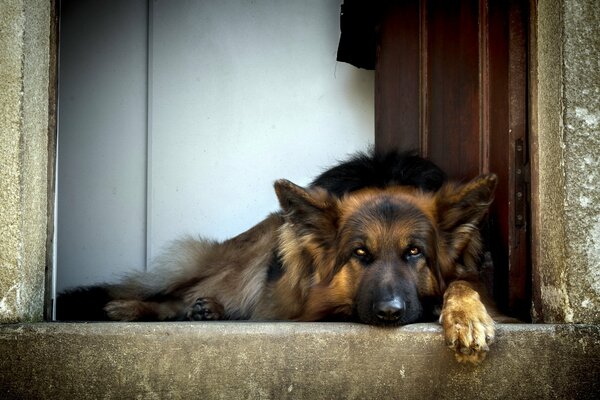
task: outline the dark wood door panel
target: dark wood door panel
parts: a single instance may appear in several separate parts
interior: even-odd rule
[[[425,112],[424,140],[425,144],[423,153],[436,162],[454,179],[469,177],[479,174],[481,161],[481,133],[479,127],[480,118],[479,59],[478,0],[461,1],[431,1],[424,3],[427,38],[425,42],[427,55],[426,71],[427,81],[427,98]]]
[[[375,73],[376,94],[375,98],[376,147],[384,149],[397,148],[418,150],[421,146],[420,139],[420,95],[421,91],[420,74],[421,69],[420,36],[420,5],[418,1],[401,1],[393,5],[390,9],[383,13],[379,31],[379,40],[377,50],[377,67]]]
[[[529,247],[527,231],[527,56],[527,2],[522,0],[499,1],[483,0],[401,0],[390,2],[382,16],[377,53],[375,94],[376,102],[376,149],[416,150],[442,167],[452,179],[466,180],[482,173],[495,172],[499,178],[496,200],[491,210],[487,235],[494,266],[493,289],[498,302],[519,316],[528,315],[529,293]]]

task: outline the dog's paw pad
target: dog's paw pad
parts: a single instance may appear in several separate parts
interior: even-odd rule
[[[186,319],[193,321],[200,321],[219,320],[223,319],[224,309],[222,305],[213,299],[209,298],[198,298],[192,306],[188,310],[186,314]]]

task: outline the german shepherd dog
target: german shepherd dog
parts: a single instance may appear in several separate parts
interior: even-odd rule
[[[186,238],[174,243],[156,262],[156,266],[149,272],[130,275],[119,283],[79,288],[62,293],[57,300],[57,320],[116,320],[120,321],[179,320],[286,320],[301,321],[346,320],[385,326],[393,326],[438,319],[442,324],[446,341],[459,361],[479,362],[484,358],[494,337],[493,306],[483,292],[478,276],[481,257],[480,223],[493,199],[497,177],[492,174],[480,176],[465,184],[448,183],[442,171],[430,162],[415,156],[393,153],[385,155],[359,155],[323,173],[306,189],[286,180],[277,180],[274,185],[281,209],[244,233],[223,242]]]

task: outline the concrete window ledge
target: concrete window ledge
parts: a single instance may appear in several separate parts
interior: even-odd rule
[[[428,399],[453,398],[494,398],[498,399],[541,398],[571,399],[576,398],[598,398],[600,391],[600,325],[498,325],[497,340],[485,361],[478,366],[458,364],[444,343],[440,326],[433,324],[417,324],[391,329],[346,323],[311,323],[200,322],[196,323],[49,323],[0,325],[0,386],[3,399],[22,398],[82,399],[171,398],[279,399],[284,398],[316,399],[331,398],[357,399],[378,398]]]

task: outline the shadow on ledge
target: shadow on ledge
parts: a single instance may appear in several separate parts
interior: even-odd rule
[[[497,339],[487,358],[479,366],[458,364],[444,343],[440,326],[433,324],[415,324],[393,329],[346,323],[181,322],[177,323],[52,323],[0,325],[0,386],[3,399],[45,398],[60,399],[194,398],[261,399],[372,399],[391,398],[414,399],[552,399],[597,398],[600,391],[600,326],[580,325],[498,325]]]

